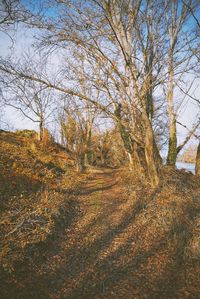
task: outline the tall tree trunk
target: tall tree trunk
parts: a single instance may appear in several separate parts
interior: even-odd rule
[[[118,125],[121,137],[123,141],[124,147],[126,151],[128,154],[131,168],[133,168],[140,173],[142,172],[147,173],[153,187],[156,187],[159,183],[159,178],[157,170],[157,162],[160,166],[161,162],[161,158],[160,156],[155,142],[154,135],[152,128],[151,123],[145,110],[145,112],[143,112],[143,122],[145,126],[145,137],[144,144],[145,142],[144,150],[144,154],[140,155],[138,151],[137,144],[132,142],[129,134],[126,130],[124,126],[119,122]],[[120,116],[119,109],[116,114],[118,113],[118,117]],[[142,164],[146,164],[146,168],[144,165]]]
[[[44,124],[43,119],[41,119],[39,125],[39,140],[42,141],[43,140],[44,132]]]
[[[198,146],[196,158],[195,173],[198,175],[200,175],[200,141]]]
[[[156,187],[159,183],[160,179],[158,174],[157,167],[155,159],[155,152],[154,154],[155,147],[155,143],[153,129],[152,129],[150,121],[147,115],[144,115],[143,120],[144,118],[145,128],[145,146],[144,150],[145,154],[145,158],[147,166],[148,175],[151,183],[153,187]]]
[[[123,142],[124,147],[128,157],[129,161],[130,168],[139,173],[142,172],[144,172],[144,169],[143,169],[140,157],[138,150],[138,146],[137,146],[136,142],[131,141],[130,135],[129,134],[125,129],[123,125],[119,125],[120,134]]]
[[[176,115],[174,107],[174,47],[172,43],[169,53],[169,80],[167,96],[168,111],[169,119],[169,139],[168,146],[167,165],[169,165],[175,167],[176,160],[177,156],[177,140],[176,119]],[[172,36],[172,39],[176,37]],[[173,35],[173,29],[172,31],[172,35]]]
[[[175,167],[177,155],[177,141],[176,124],[176,120],[174,119],[170,119],[170,123],[171,123],[169,127],[169,139],[168,148],[167,165],[169,165]]]
[[[148,171],[148,173],[152,186],[155,187],[159,184],[159,178],[154,158],[154,154],[152,145],[152,141],[150,136],[148,136],[147,138],[146,136],[145,151],[145,155]]]

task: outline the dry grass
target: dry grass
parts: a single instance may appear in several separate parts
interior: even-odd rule
[[[2,168],[1,177],[8,185],[1,191],[4,199],[1,213],[2,243],[1,260],[2,264],[1,279],[3,283],[1,298],[14,298],[18,299],[33,298],[41,299],[84,298],[120,298],[149,299],[200,298],[200,220],[199,216],[200,206],[200,185],[199,178],[183,171],[177,171],[166,168],[162,169],[162,180],[160,185],[156,190],[152,190],[147,182],[126,169],[114,170],[91,169],[89,173],[78,176],[70,166],[66,167],[62,157],[64,153],[59,149],[50,149],[47,155],[37,144],[31,149],[32,157],[28,153],[30,149],[23,139],[11,136],[4,140],[4,153],[1,146]],[[20,187],[16,188],[12,185],[18,178],[21,183]],[[21,181],[21,171],[27,180]],[[40,176],[39,172],[44,172],[45,176]],[[17,165],[13,166],[14,159]],[[36,159],[41,162],[36,164]],[[16,169],[20,168],[19,173]]]
[[[74,194],[77,193],[86,176],[78,176],[72,169],[73,161],[58,146],[54,145],[44,148],[38,141],[12,133],[1,132],[0,135],[0,185],[1,207],[0,213],[1,215],[0,225],[1,249],[0,257],[1,265],[5,272],[12,273],[14,270],[14,265],[16,261],[23,260],[25,256],[26,248],[45,242],[55,231],[57,218],[63,220],[63,213],[71,217],[68,213],[72,210],[70,206],[74,201]]]

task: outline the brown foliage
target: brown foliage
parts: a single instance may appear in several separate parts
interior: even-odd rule
[[[63,175],[54,174],[50,169],[46,170],[48,178],[35,177],[42,186],[38,190],[35,186],[28,192],[28,186],[23,185],[24,193],[14,193],[15,189],[5,197],[6,203],[1,217],[2,237],[1,271],[2,291],[2,298],[123,298],[196,298],[200,298],[199,259],[199,233],[200,187],[198,178],[187,172],[171,170],[170,166],[162,169],[162,180],[157,189],[152,189],[147,181],[124,168],[119,170],[97,169],[89,174],[79,175],[75,174],[72,169]],[[6,152],[10,151],[10,157],[12,157],[15,146],[24,153],[22,139],[17,139],[13,136],[9,135],[10,144],[6,148]],[[43,154],[42,158],[44,170],[45,160],[51,158]],[[5,156],[1,146],[1,158]],[[18,152],[15,158],[22,159]],[[55,157],[63,155],[58,151]],[[32,165],[32,175],[35,169]],[[16,143],[13,149],[13,141]],[[7,156],[6,161],[10,161]],[[4,139],[4,148],[6,143]]]
[[[8,273],[14,271],[13,265],[16,261],[24,258],[25,247],[45,241],[55,228],[55,217],[60,218],[62,207],[66,206],[66,212],[69,207],[69,203],[73,196],[73,193],[78,191],[82,177],[77,177],[74,179],[74,172],[72,168],[73,162],[60,147],[53,143],[44,149],[44,145],[31,137],[23,136],[18,132],[17,134],[5,132],[0,132],[0,165],[1,169],[0,176],[1,216],[0,227],[1,225],[1,238],[2,244],[0,257],[2,269]]]

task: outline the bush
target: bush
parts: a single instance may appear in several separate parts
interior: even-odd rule
[[[37,138],[37,134],[38,135],[36,131],[34,130],[30,130],[24,129],[26,130],[16,130],[16,132],[19,136],[29,138]]]

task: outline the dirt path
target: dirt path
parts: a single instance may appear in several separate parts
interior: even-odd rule
[[[146,203],[144,199],[134,197],[134,193],[129,197],[119,182],[120,171],[107,171],[103,173],[97,172],[83,188],[79,199],[81,210],[81,216],[74,225],[67,230],[66,235],[60,244],[60,252],[55,268],[55,273],[52,278],[54,287],[55,298],[136,298],[185,298],[196,298],[189,288],[185,297],[184,292],[185,278],[178,273],[183,273],[185,262],[183,258],[185,248],[190,234],[184,218],[187,218],[186,204],[179,202],[175,211],[171,197],[168,205],[166,198],[158,200],[157,205],[153,202]],[[185,217],[181,215],[184,209]],[[180,215],[178,205],[180,203]],[[56,286],[54,278],[58,282]]]
[[[106,288],[114,282],[116,278],[113,267],[119,267],[118,262],[119,248],[120,250],[120,255],[126,254],[126,249],[129,247],[131,240],[128,233],[131,221],[134,217],[133,211],[135,203],[129,199],[125,192],[118,182],[119,173],[111,171],[95,173],[92,179],[84,185],[79,197],[81,212],[81,216],[74,225],[67,230],[66,237],[62,241],[60,245],[59,261],[56,266],[57,271],[55,276],[60,275],[62,283],[57,285],[58,297],[66,296],[66,298],[116,298],[117,294],[113,288],[110,293],[106,295]],[[126,246],[122,248],[125,242],[128,242]],[[64,275],[60,273],[64,271]]]
[[[191,235],[188,229],[188,221],[190,221],[190,212],[187,208],[187,192],[181,198],[177,196],[177,190],[173,191],[168,195],[164,193],[157,196],[156,201],[151,199],[137,198],[133,191],[130,197],[120,183],[120,171],[107,170],[103,172],[97,172],[85,183],[76,201],[79,207],[78,215],[70,225],[64,226],[62,231],[49,245],[41,259],[34,264],[29,276],[24,277],[24,286],[27,297],[21,293],[18,298],[57,299],[72,298],[76,299],[83,298],[100,298],[149,299],[200,298],[198,290],[199,279],[194,274],[186,293],[184,287],[186,278],[182,274],[186,273],[184,255],[184,250]],[[188,265],[188,272],[195,268],[192,263]],[[198,272],[198,266],[194,269]]]
[[[42,272],[48,271],[51,267],[53,275],[48,277],[48,282],[52,287],[51,292],[53,298],[85,298],[123,298],[137,298],[131,292],[131,284],[130,279],[134,281],[134,277],[127,277],[124,261],[129,252],[134,243],[134,235],[132,231],[134,220],[141,207],[132,199],[129,198],[120,184],[118,179],[121,174],[117,171],[111,171],[107,170],[105,173],[97,172],[83,187],[80,193],[79,200],[81,215],[73,225],[67,229],[57,245],[59,248],[56,255],[48,259],[48,261],[43,267]]]

